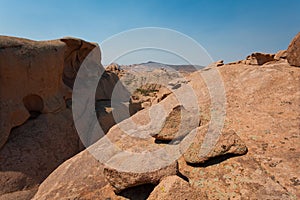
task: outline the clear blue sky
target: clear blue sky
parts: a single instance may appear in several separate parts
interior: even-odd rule
[[[172,0],[83,0],[37,0],[0,0],[0,34],[40,40],[54,39],[66,36],[73,36],[100,43],[107,38],[122,31],[140,27],[162,27],[177,30],[193,38],[206,48],[214,60],[223,59],[228,62],[245,58],[250,52],[259,51],[273,53],[281,49],[286,49],[290,41],[300,30],[300,0],[193,0],[180,1]]]

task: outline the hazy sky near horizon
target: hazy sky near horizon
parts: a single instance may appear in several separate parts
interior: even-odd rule
[[[300,30],[300,0],[186,0],[95,0],[80,1],[76,0],[43,0],[39,1],[29,0],[0,0],[0,34],[5,35],[21,37],[38,40],[46,40],[60,38],[66,36],[72,36],[99,43],[117,33],[135,28],[148,27],[160,27],[172,29],[187,35],[194,39],[205,48],[214,60],[223,59],[227,62],[243,59],[252,52],[265,52],[274,53],[282,49],[286,49],[290,41]],[[133,63],[138,62],[131,58]]]

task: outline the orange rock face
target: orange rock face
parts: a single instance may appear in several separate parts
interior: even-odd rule
[[[73,39],[49,41],[52,45],[46,47],[36,42],[12,38],[0,38],[4,40],[0,49],[1,85],[5,95],[1,95],[1,115],[6,123],[1,122],[1,137],[7,142],[0,152],[0,181],[2,186],[0,192],[1,198],[46,199],[134,199],[146,190],[144,199],[174,199],[178,198],[197,199],[205,198],[210,199],[298,199],[300,182],[300,132],[299,128],[300,114],[300,67],[293,67],[288,57],[294,55],[288,49],[287,56],[283,53],[274,59],[274,55],[253,54],[247,61],[221,65],[217,63],[186,76],[187,82],[180,82],[180,87],[175,87],[173,92],[154,105],[142,110],[109,129],[105,138],[96,142],[87,149],[67,160],[48,175],[55,167],[81,148],[76,147],[79,142],[70,128],[72,120],[63,120],[64,113],[71,113],[65,107],[64,97],[72,86],[75,75],[82,57],[87,54],[88,44]],[[201,150],[209,127],[217,128],[211,125],[212,121],[223,115],[222,127],[217,142],[208,148],[204,145],[205,154]],[[160,136],[168,140],[173,139],[180,123],[194,126],[192,128],[187,126],[182,138],[172,143],[156,141],[154,137]],[[111,84],[116,80],[106,75],[108,79],[104,81],[99,91],[100,99],[110,98]],[[180,121],[180,114],[197,110],[199,106],[201,120],[186,120],[190,123]],[[175,93],[183,95],[183,99],[195,102],[197,106],[182,105]],[[222,102],[220,93],[225,96],[224,102],[225,113],[216,115],[221,108],[217,106]],[[38,55],[49,50],[49,58],[54,60],[51,67],[47,59]],[[8,137],[11,128],[26,121],[30,115],[32,119],[20,127],[14,129]],[[220,76],[221,86],[215,76],[205,80],[205,76],[211,74]],[[23,63],[20,71],[27,76],[16,74],[18,63]],[[189,87],[193,89],[195,99],[186,91]],[[49,66],[54,76],[45,77]],[[45,121],[56,128],[45,128]],[[200,133],[195,138],[191,137],[195,131]],[[45,62],[45,66],[38,68],[39,64]],[[291,44],[297,44],[298,36]],[[21,92],[16,92],[19,87],[24,88]],[[35,66],[34,71],[28,66]],[[223,85],[224,91],[218,90]],[[191,119],[199,117],[194,114]],[[30,161],[24,166],[24,161]],[[38,188],[39,183],[46,178]],[[214,101],[213,96],[219,97]],[[78,49],[84,48],[81,53]],[[182,150],[181,146],[188,147]],[[28,74],[26,70],[33,71]],[[72,144],[66,149],[68,143]],[[26,48],[21,48],[24,43]],[[65,50],[69,48],[77,50]]]
[[[192,197],[201,196],[211,199],[221,199],[249,197],[255,199],[269,198],[278,199],[295,199],[300,195],[298,191],[300,174],[299,163],[300,147],[299,126],[300,112],[299,108],[300,86],[294,83],[299,82],[300,69],[289,65],[284,59],[273,63],[267,63],[261,66],[252,66],[241,64],[224,65],[216,68],[224,81],[226,93],[226,116],[223,129],[223,133],[231,133],[224,142],[222,137],[208,160],[204,159],[202,164],[192,165],[187,164],[183,157],[179,158],[179,172],[189,180],[189,184],[185,183],[180,179],[164,178],[154,189],[149,198],[167,198],[161,188],[165,189],[166,195],[176,187],[179,196],[190,190],[198,194],[184,194]],[[155,125],[166,119],[168,115],[151,122],[152,126],[146,127],[150,119],[146,117],[152,108],[147,108],[130,117],[138,125],[127,128],[133,131],[131,136],[126,135],[120,128],[128,124],[129,120],[124,121],[111,129],[107,134],[110,140],[119,148],[137,152],[141,152],[175,145],[155,143],[153,139],[149,138],[144,139],[131,137],[146,134],[152,135],[159,132]],[[206,71],[192,73],[188,78],[198,97],[198,103],[201,109],[201,127],[207,126],[211,118],[210,109],[210,97],[205,84],[199,75]],[[131,173],[132,177],[121,171],[114,170],[106,172],[110,176],[113,185],[118,184],[124,186],[119,188],[131,187],[132,180],[139,177]],[[61,174],[55,172],[49,176],[40,188],[37,197],[46,197],[39,194],[48,193],[56,194],[55,181]],[[168,108],[169,114],[178,105],[172,93],[156,105]],[[224,156],[224,149],[231,153],[230,148],[243,147],[234,150],[245,150],[245,144],[248,149],[248,153],[241,156]],[[139,168],[138,162],[130,161],[130,157],[123,157],[120,161],[127,165],[131,164]],[[151,179],[151,173],[139,175],[145,179],[139,179],[139,184],[143,184],[143,180]],[[118,162],[117,156],[119,151],[114,149],[111,153],[113,161]],[[106,193],[101,193],[101,198],[113,193],[111,188],[107,188]],[[68,171],[65,175],[67,182],[73,180]],[[74,162],[68,168],[78,168],[80,164]],[[67,191],[60,189],[60,196],[69,195]],[[111,198],[123,198],[122,192],[116,196],[111,196]],[[97,143],[93,146],[96,150],[101,147]],[[90,195],[99,193],[95,189]],[[102,176],[96,182],[104,181]],[[84,178],[80,178],[80,182],[85,182]],[[91,186],[87,182],[87,190]],[[73,194],[78,194],[75,188]],[[47,179],[52,180],[48,183]],[[157,112],[154,116],[159,115]]]
[[[287,59],[290,64],[291,65],[295,66],[300,67],[300,34],[299,32],[291,42],[287,50]]]
[[[70,38],[65,38],[60,40],[46,41],[40,42],[17,38],[1,36],[0,39],[0,88],[0,108],[1,112],[0,133],[0,149],[5,143],[9,135],[11,128],[21,125],[30,117],[31,112],[50,113],[58,112],[66,108],[65,102],[65,98],[70,97],[71,93],[70,88],[74,82],[76,73],[80,65],[87,53],[97,46],[78,39]]]

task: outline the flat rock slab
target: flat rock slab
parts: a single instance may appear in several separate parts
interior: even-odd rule
[[[178,164],[176,160],[175,162],[165,167],[152,171],[139,173],[137,172],[130,172],[120,171],[116,169],[106,166],[104,169],[104,174],[109,183],[115,188],[115,192],[118,193],[127,188],[128,188],[144,184],[158,184],[158,183],[162,178],[167,176],[176,175],[178,172]]]

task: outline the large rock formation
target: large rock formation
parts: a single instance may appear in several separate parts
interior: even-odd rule
[[[224,199],[240,197],[247,197],[255,199],[265,198],[292,199],[300,195],[298,191],[299,183],[299,140],[299,108],[298,104],[300,94],[299,85],[293,83],[299,81],[300,69],[290,66],[286,61],[277,61],[261,66],[251,66],[243,64],[236,64],[226,65],[194,73],[188,77],[189,83],[194,89],[201,112],[201,126],[208,126],[211,117],[210,108],[210,97],[205,82],[201,77],[201,74],[217,69],[224,81],[227,101],[226,108],[226,117],[222,133],[231,133],[233,129],[235,133],[226,139],[224,148],[221,138],[212,156],[217,159],[209,159],[196,166],[187,164],[183,157],[178,160],[180,173],[189,180],[190,186],[188,186],[179,179],[163,179],[154,189],[149,198],[165,198],[162,188],[168,193],[169,189],[165,186],[176,187],[182,184],[182,188],[192,187],[194,192],[199,190],[196,195],[206,194],[209,199]],[[160,131],[169,113],[179,105],[174,95],[170,95],[153,107],[148,108],[141,111],[111,129],[107,135],[116,148],[111,149],[100,143],[93,146],[96,152],[101,156],[104,149],[112,154],[106,154],[106,162],[111,165],[121,167],[114,170],[115,176],[119,175],[118,182],[123,180],[125,185],[129,177],[125,176],[122,180],[122,171],[128,166],[134,166],[138,169],[143,170],[142,160],[147,161],[149,157],[143,157],[139,160],[134,161],[132,157],[123,156],[122,149],[131,152],[143,152],[165,147],[176,146],[176,144],[155,143],[153,139],[141,136],[154,135]],[[56,182],[61,173],[53,172],[46,180],[39,189],[36,199],[45,198],[39,194],[48,193],[57,194],[61,197],[69,197],[71,192],[76,196],[81,196],[77,192],[77,186],[73,187],[73,192],[65,190],[63,186],[58,190]],[[249,152],[245,155],[236,157],[223,156],[227,147],[236,147],[236,144],[242,144],[244,151],[246,143]],[[80,163],[73,162],[71,166],[63,165],[58,170],[80,168]],[[165,115],[160,116],[156,108],[162,106],[166,109]],[[107,185],[105,191],[111,194],[113,189]],[[81,178],[89,175],[85,172],[79,173]],[[157,116],[149,125],[150,117]],[[178,188],[178,195],[185,192]],[[100,194],[95,190],[90,195]],[[100,199],[108,197],[102,193]],[[238,137],[243,143],[236,143]],[[151,166],[150,162],[145,162],[146,166]],[[63,177],[73,177],[67,173]],[[102,176],[97,182],[104,181]],[[86,182],[86,188],[92,187]],[[79,181],[85,183],[84,177]],[[167,155],[172,157],[171,150]],[[192,193],[187,194],[193,197]],[[131,124],[132,121],[137,124]]]
[[[103,166],[87,151],[83,151],[67,161],[57,168],[43,183],[40,187],[34,199],[40,200],[51,199],[68,199],[85,198],[85,196],[92,197],[97,197],[97,192],[100,192],[103,187],[107,185],[107,182],[103,174]],[[112,196],[103,196],[102,195],[103,199],[111,197]],[[94,193],[94,195],[91,194]]]
[[[96,45],[78,39],[70,38],[66,38],[59,40],[46,41],[40,42],[17,38],[0,36],[0,73],[1,77],[0,82],[0,103],[1,116],[0,129],[0,149],[4,145],[8,138],[11,128],[21,125],[30,117],[31,113],[37,112],[44,113],[56,113],[66,109],[65,98],[70,97],[71,91],[67,86],[71,87],[75,79],[76,71],[85,57]]]
[[[291,65],[295,66],[300,67],[300,31],[291,42],[287,50],[287,59],[290,64]]]
[[[299,82],[300,69],[290,66],[286,61],[280,61],[260,66],[251,66],[243,64],[225,65],[218,68],[224,82],[226,90],[226,117],[222,133],[232,129],[236,132],[240,139],[247,145],[248,153],[243,156],[230,158],[221,156],[196,167],[187,165],[184,159],[179,159],[179,171],[184,175],[189,178],[191,184],[206,191],[209,199],[218,199],[240,197],[244,197],[256,199],[268,198],[272,199],[296,199],[300,194],[298,189],[299,185],[299,166],[295,163],[299,162],[299,126],[300,112],[299,108],[300,92],[300,85],[295,83]],[[199,88],[206,86],[196,81],[198,76],[194,73],[191,78],[194,85]]]
[[[38,118],[28,121],[23,125],[13,129],[8,141],[4,146],[0,152],[0,197],[5,194],[6,198],[8,198],[8,192],[10,196],[18,195],[22,191],[27,191],[28,194],[34,194],[39,184],[54,170],[62,163],[69,158],[73,156],[81,150],[79,139],[73,123],[71,112],[69,109],[56,114],[41,114]]]
[[[5,199],[14,198],[20,199],[22,195],[27,199],[34,195],[39,184],[55,169],[64,161],[78,153],[83,148],[78,135],[75,129],[71,111],[71,98],[73,85],[78,71],[81,65],[92,50],[95,50],[91,56],[91,61],[98,66],[100,71],[104,72],[99,82],[95,98],[104,99],[110,99],[114,86],[119,80],[116,74],[109,72],[105,72],[100,62],[101,58],[100,51],[96,44],[91,43],[75,38],[65,38],[57,40],[47,41],[33,41],[19,38],[0,36],[0,108],[1,112],[0,129],[0,186],[0,197]],[[99,118],[103,124],[105,133],[115,122],[105,124],[103,119],[110,117],[108,113],[102,112]]]
[[[106,135],[87,149],[64,162],[45,179],[39,187],[33,199],[138,199],[143,192],[143,199],[164,199],[181,197],[193,199],[207,198],[212,199],[233,199],[237,198],[264,199],[297,199],[300,195],[299,191],[300,173],[299,163],[300,147],[299,127],[300,113],[299,107],[300,87],[299,82],[300,68],[291,66],[284,58],[284,54],[265,62],[256,61],[251,65],[242,62],[220,65],[216,63],[209,67],[186,76],[187,81],[178,83],[178,79],[169,85],[173,92],[154,105],[140,111],[109,129]],[[78,139],[63,121],[59,116],[71,111],[65,110],[51,114],[42,109],[48,108],[40,103],[45,101],[45,97],[36,92],[25,98],[23,108],[31,111],[32,120],[13,130],[7,143],[0,152],[2,185],[6,185],[1,188],[2,199],[31,198],[36,191],[39,183],[57,165],[77,150]],[[192,127],[186,127],[188,133],[183,132],[183,139],[175,137],[178,130],[178,124],[185,120],[179,120],[179,113],[191,112],[200,109],[200,120],[190,120]],[[207,129],[214,132],[216,128],[215,120],[222,123],[222,128],[215,133],[221,134],[216,143],[205,143],[205,137],[212,138]],[[42,131],[47,120],[52,124],[61,123],[56,128]],[[176,142],[166,143],[154,139],[159,136],[168,140],[176,138]],[[59,158],[55,158],[65,147],[65,143],[73,144]],[[45,144],[43,138],[50,142],[42,148],[27,148],[38,144]],[[55,145],[56,138],[61,135],[68,138]],[[72,87],[71,74],[66,82],[68,87]],[[203,153],[201,147],[202,143],[210,151]],[[26,174],[30,166],[38,171]],[[53,163],[46,168],[46,157]],[[102,93],[102,104],[106,98],[108,93]],[[22,165],[27,160],[31,161],[32,165]],[[220,113],[221,107],[226,108],[226,113]],[[220,93],[226,95],[223,104]],[[192,138],[195,131],[199,131],[199,135]],[[248,148],[248,154],[237,156],[232,154],[244,154]],[[198,115],[192,113],[193,119],[198,119]],[[188,91],[191,87],[195,98]],[[224,123],[218,117],[225,117]],[[30,153],[32,149],[40,153]],[[63,82],[63,69],[60,76]],[[36,118],[38,111],[43,113]],[[223,86],[225,91],[217,90]],[[218,82],[218,75],[223,82]],[[188,106],[193,102],[197,105]],[[18,163],[14,168],[12,163]],[[132,78],[140,80],[137,76]]]

